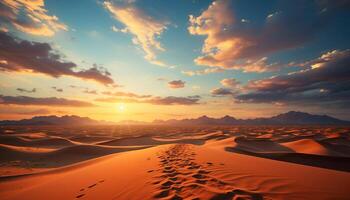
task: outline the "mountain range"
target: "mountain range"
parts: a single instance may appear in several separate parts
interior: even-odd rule
[[[266,118],[242,119],[237,119],[228,115],[221,118],[212,118],[204,115],[198,118],[192,119],[185,119],[177,120],[173,119],[169,120],[155,120],[154,123],[159,124],[184,125],[350,125],[350,121],[341,120],[336,118],[325,115],[315,115],[303,112],[290,111],[286,113],[280,114],[272,117]]]
[[[228,115],[221,118],[212,118],[204,115],[198,118],[190,119],[182,119],[178,120],[174,119],[166,120],[155,120],[151,123],[142,122],[134,121],[125,121],[117,123],[103,121],[99,121],[86,117],[81,117],[74,115],[57,116],[53,115],[49,116],[37,116],[30,119],[14,120],[8,120],[0,121],[0,125],[61,125],[68,126],[72,125],[76,126],[89,125],[116,125],[118,124],[123,125],[127,124],[132,125],[157,124],[155,125],[350,125],[350,121],[341,120],[336,118],[325,115],[316,115],[303,112],[290,111],[286,113],[280,114],[272,117],[266,118],[242,119],[237,119]]]
[[[107,124],[107,122],[94,120],[90,118],[86,117],[82,117],[74,115],[67,115],[59,117],[60,116],[51,115],[49,116],[36,116],[30,119],[14,120],[8,120],[0,121],[0,125],[68,125],[66,126],[73,125],[77,126],[84,125],[98,125]]]

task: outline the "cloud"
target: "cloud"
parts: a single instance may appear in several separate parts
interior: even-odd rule
[[[27,111],[17,112],[16,112],[12,114],[27,115],[43,115],[50,114],[51,112],[50,110],[46,109],[38,109],[36,110]]]
[[[227,77],[226,79],[222,79],[220,82],[223,86],[231,88],[235,88],[239,86],[240,82],[233,78],[229,79]]]
[[[199,102],[197,102],[201,99],[197,97],[179,97],[170,96],[166,97],[156,97],[152,99],[147,101],[149,103],[159,105],[192,105],[199,104]]]
[[[186,71],[180,71],[184,74],[190,76],[200,75],[204,75],[212,73],[215,73],[224,72],[224,70],[220,68],[207,68],[202,70],[198,70],[190,71],[192,70]]]
[[[153,96],[151,95],[141,95],[129,92],[115,92],[105,91],[107,92],[102,92],[102,94],[110,96],[121,97],[125,97],[140,98],[148,98]]]
[[[187,96],[187,98],[200,99],[201,99],[201,96],[199,95],[190,95],[192,96]]]
[[[270,63],[267,56],[274,53],[298,47],[312,40],[329,19],[330,13],[322,13],[321,8],[317,9],[310,1],[285,1],[279,4],[278,11],[268,14],[265,20],[260,24],[243,21],[238,18],[235,13],[229,0],[218,0],[213,2],[210,6],[197,17],[190,15],[189,18],[190,24],[187,30],[193,35],[202,35],[206,37],[202,48],[202,55],[195,59],[195,64],[213,67],[220,67],[226,69],[234,69],[241,70],[245,72],[264,72],[277,70],[286,65],[279,63]]]
[[[60,22],[58,18],[54,15],[49,15],[47,10],[45,8],[44,0],[27,1],[25,0],[4,0],[0,2],[0,22],[5,25],[12,26],[18,30],[26,33],[34,35],[47,36],[52,36],[58,31],[62,30],[67,31],[68,29],[67,25]]]
[[[83,86],[73,85],[69,85],[69,88],[76,89],[89,89]]]
[[[181,80],[175,80],[168,82],[168,87],[171,88],[176,89],[180,88],[184,88],[185,86],[185,82]]]
[[[343,107],[348,108],[350,101],[350,72],[349,68],[350,62],[350,50],[334,50],[323,54],[320,57],[302,64],[306,68],[300,71],[285,75],[281,75],[259,80],[250,81],[245,87],[248,92],[240,94],[235,97],[238,102],[247,103],[280,103],[287,104],[310,105],[326,105],[337,107]]]
[[[104,6],[113,16],[117,20],[122,23],[126,27],[123,29],[119,29],[115,27],[115,30],[121,31],[122,30],[126,30],[123,32],[128,32],[134,36],[133,43],[140,46],[143,50],[145,54],[144,58],[153,64],[161,66],[167,66],[166,64],[158,60],[156,56],[157,52],[166,50],[162,46],[158,39],[158,38],[166,29],[167,22],[162,21],[155,19],[149,15],[146,14],[143,10],[139,8],[135,5],[135,1],[105,1]]]
[[[155,79],[158,81],[167,81],[167,79],[162,77]]]
[[[104,98],[99,98],[95,99],[95,101],[109,103],[115,103],[119,102],[128,103],[143,103],[142,101],[137,99],[137,98],[120,97],[102,97]]]
[[[44,98],[39,97],[17,96],[8,96],[0,95],[0,104],[11,105],[28,105],[49,106],[55,106],[76,107],[87,107],[94,106],[94,105],[88,102],[76,100],[67,99],[63,98],[49,97],[42,97]]]
[[[217,88],[213,89],[209,92],[214,96],[225,96],[230,95],[231,97],[234,93],[231,89],[225,88]]]
[[[63,61],[60,55],[55,53],[49,43],[33,42],[19,39],[7,34],[7,33],[0,32],[0,71],[20,72],[22,71],[45,74],[56,78],[64,75],[66,76],[70,76],[86,80],[93,80],[102,84],[113,84],[114,82],[110,76],[111,74],[104,69],[95,66],[89,69],[81,70],[79,71],[75,69],[78,67],[74,62]]]
[[[63,92],[63,89],[62,88],[52,87],[51,88],[57,92]]]
[[[180,97],[168,96],[166,97],[153,97],[141,99],[135,98],[128,98],[130,97],[124,98],[117,98],[113,97],[109,98],[101,98],[95,99],[96,101],[112,103],[120,102],[129,103],[144,103],[156,105],[195,105],[199,104],[200,97],[198,96]]]
[[[52,113],[51,111],[45,108],[35,109],[31,109],[27,107],[19,106],[15,108],[11,109],[7,108],[9,107],[5,105],[6,106],[1,106],[0,109],[1,114],[6,115],[46,115]]]
[[[111,103],[121,102],[128,103],[144,103],[156,105],[194,105],[199,104],[199,99],[200,101],[201,97],[197,95],[184,97],[178,97],[172,96],[162,97],[150,95],[144,95],[128,92],[113,92],[107,91],[101,93],[105,95],[112,97],[103,98],[99,98],[95,99],[95,101]]]
[[[98,94],[97,90],[92,90],[86,89],[82,92],[88,94],[98,95]]]
[[[115,32],[129,33],[128,32],[128,28],[127,27],[120,29],[115,26],[112,26],[111,29]]]
[[[22,88],[17,88],[16,90],[20,92],[31,93],[35,93],[36,92],[36,88],[31,89],[33,90],[29,90]]]
[[[230,79],[228,78],[224,79],[223,78],[220,82],[224,88],[220,87],[221,88],[215,88],[210,91],[211,95],[216,96],[233,96],[237,94],[241,89],[240,82],[233,78]]]
[[[120,88],[125,86],[121,85],[114,83],[115,84],[107,85],[113,88]]]
[[[8,28],[2,25],[0,25],[0,32],[9,32]]]

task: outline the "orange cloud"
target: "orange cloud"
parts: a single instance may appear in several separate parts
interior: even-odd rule
[[[181,80],[175,80],[168,82],[168,87],[171,88],[176,89],[180,88],[184,88],[185,86],[185,82]]]
[[[129,92],[115,92],[105,91],[107,92],[102,92],[102,94],[110,96],[123,97],[141,98],[148,98],[153,96],[151,95],[141,95]]]
[[[21,31],[29,34],[45,36],[53,36],[57,31],[62,30],[67,31],[68,27],[64,24],[59,21],[58,17],[51,15],[47,15],[48,11],[45,9],[44,0],[30,0],[32,1],[24,0],[4,0],[0,2],[0,11],[1,13],[0,17],[6,24],[11,25],[17,29]]]
[[[189,20],[190,24],[188,28],[189,33],[193,35],[202,35],[206,37],[202,48],[202,55],[198,57],[194,60],[196,64],[213,67],[219,67],[225,69],[232,69],[241,70],[245,72],[262,72],[278,70],[286,65],[277,63],[269,63],[267,55],[272,53],[297,47],[312,39],[322,26],[323,18],[316,12],[289,2],[282,3],[281,11],[269,14],[260,27],[246,19],[238,19],[233,10],[230,0],[216,0],[204,11],[197,17],[190,15]]]
[[[233,78],[229,79],[224,79],[220,81],[221,84],[226,87],[235,88],[238,86],[239,86],[240,82]]]
[[[202,70],[198,70],[190,71],[192,70],[186,71],[182,71],[183,74],[190,76],[200,75],[204,75],[212,73],[216,73],[223,72],[224,70],[220,68],[207,68]]]

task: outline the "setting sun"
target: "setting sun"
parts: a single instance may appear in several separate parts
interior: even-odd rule
[[[123,103],[118,103],[116,109],[117,107],[117,111],[120,112],[125,112],[126,110],[126,105]]]

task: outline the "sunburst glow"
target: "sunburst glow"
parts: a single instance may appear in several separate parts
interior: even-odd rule
[[[125,112],[126,110],[126,105],[123,103],[118,103],[116,107],[118,112]]]

